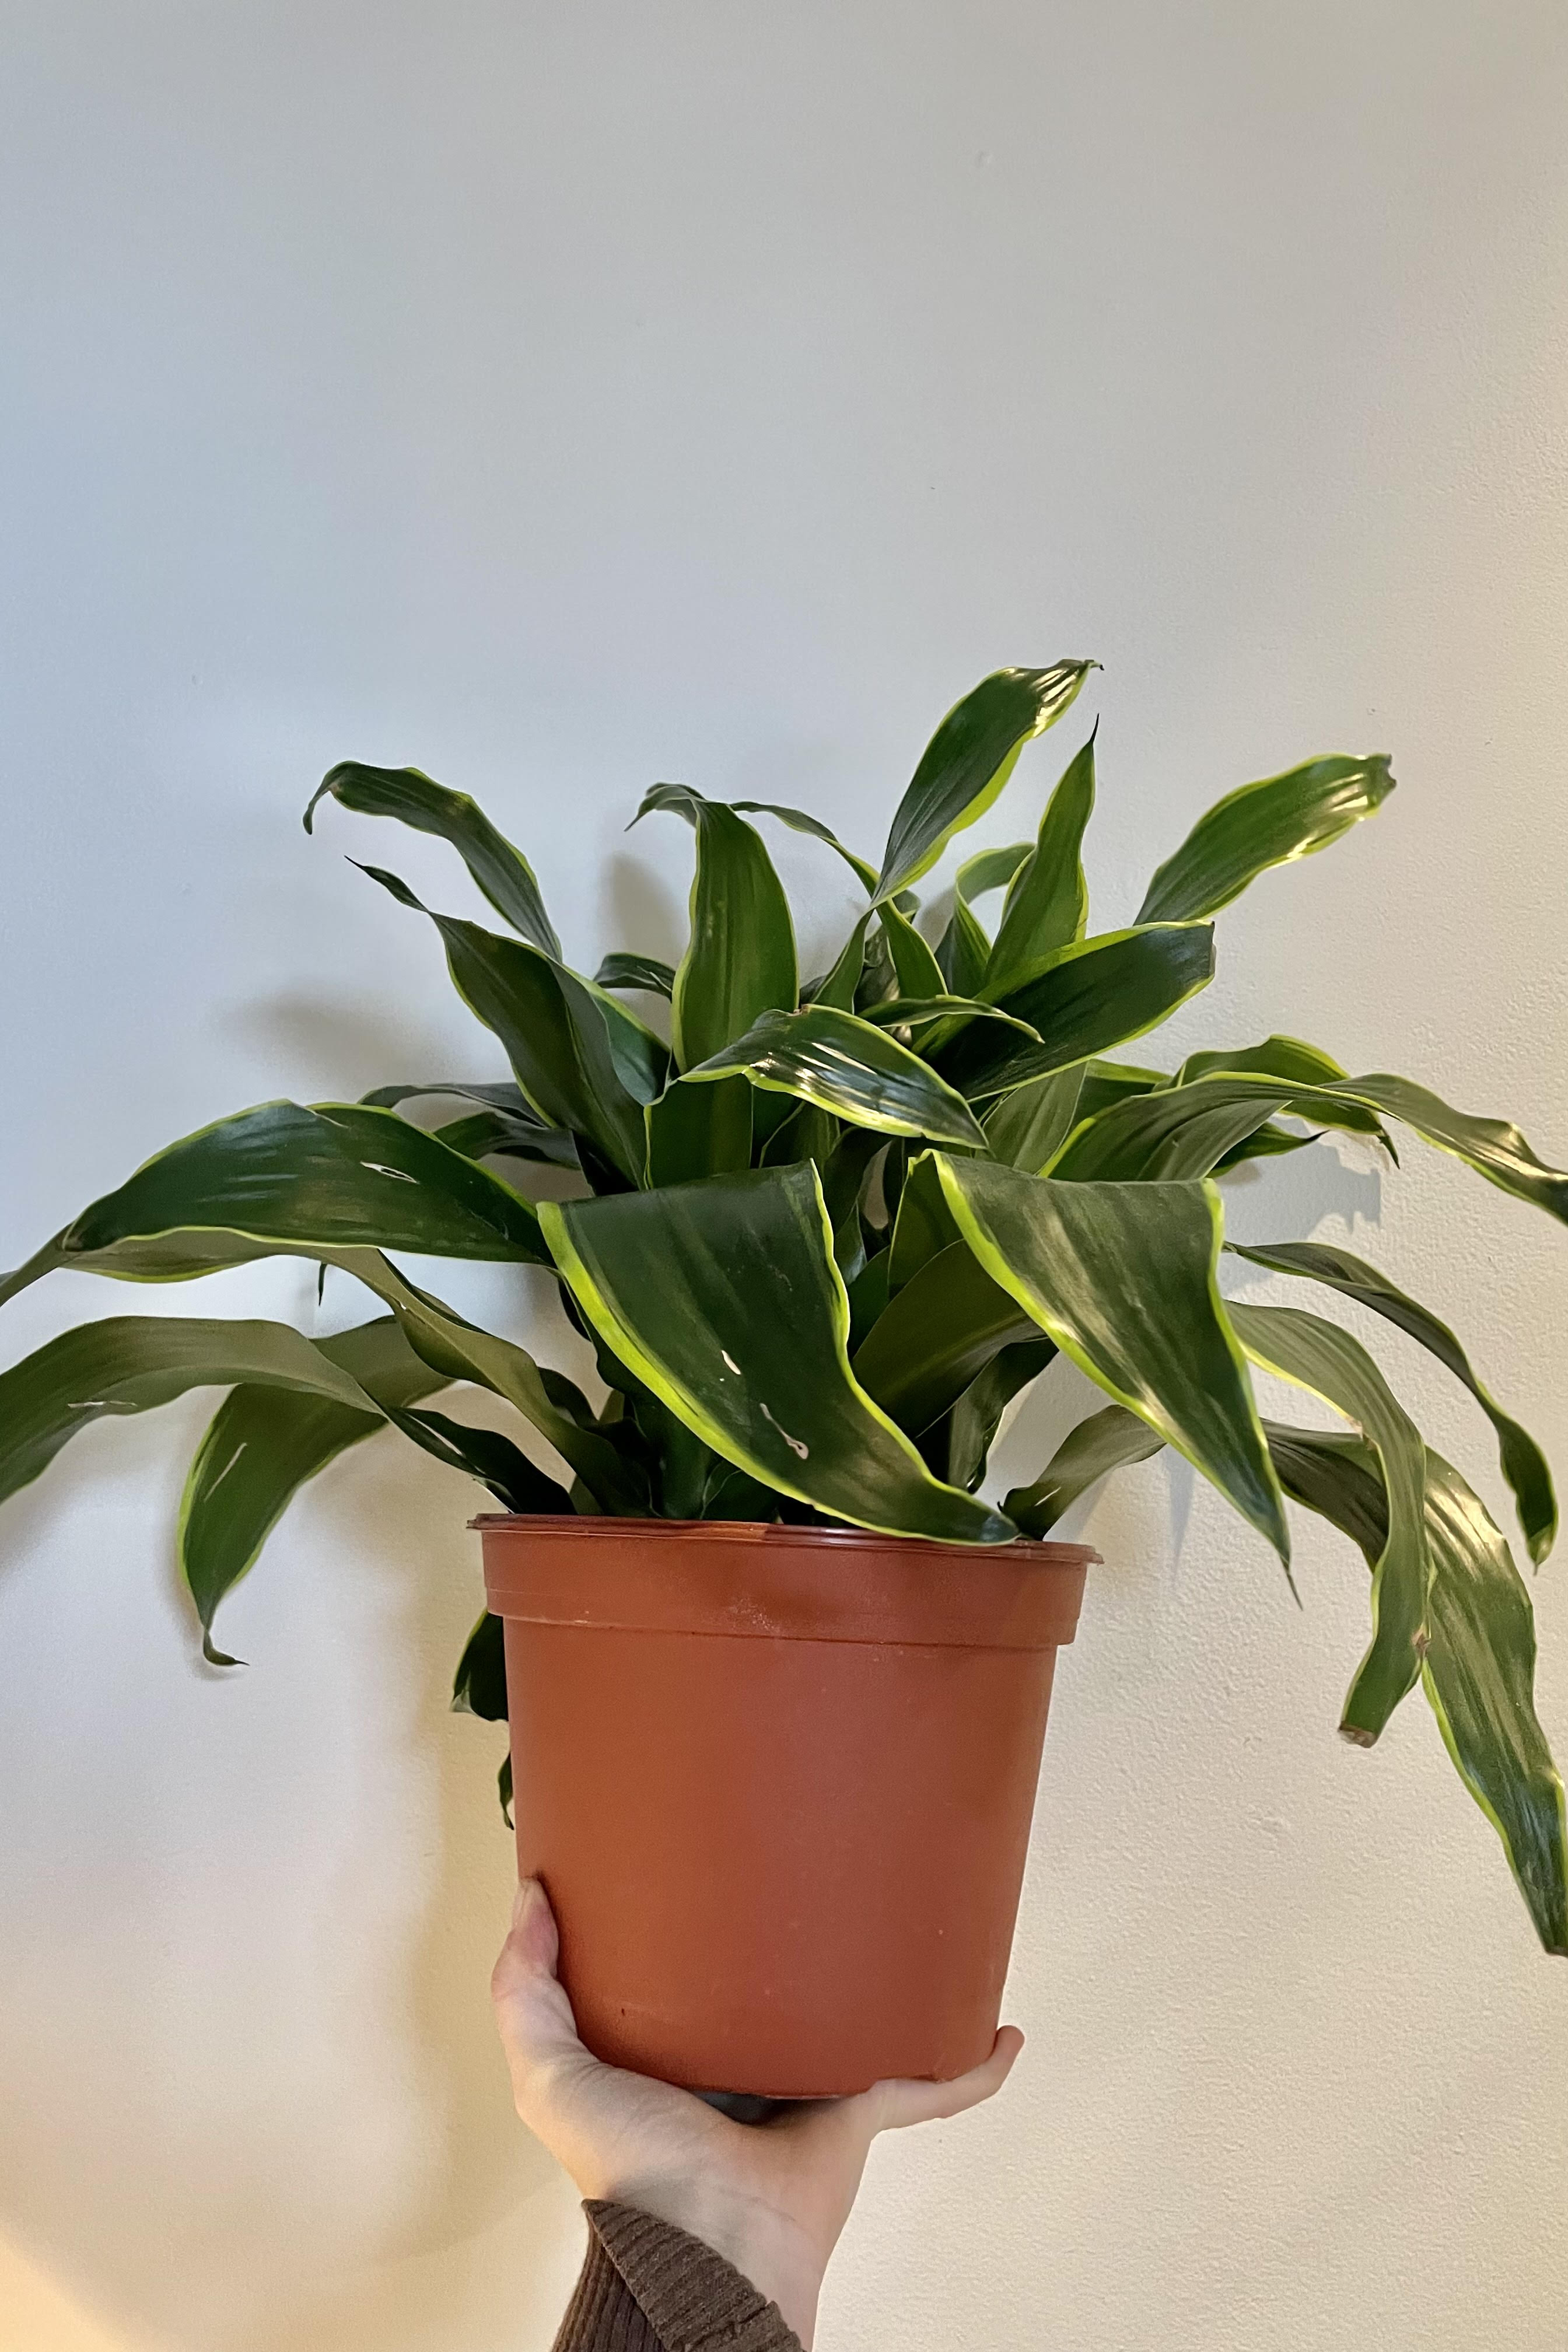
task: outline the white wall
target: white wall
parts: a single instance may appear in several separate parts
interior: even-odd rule
[[[394,845],[332,811],[311,845],[298,812],[333,759],[412,760],[480,794],[533,856],[573,951],[675,946],[689,847],[682,827],[620,828],[654,777],[806,802],[871,848],[931,721],[991,666],[1098,655],[1102,793],[1090,860],[1103,924],[1127,919],[1145,872],[1220,790],[1323,749],[1391,749],[1403,787],[1383,817],[1329,857],[1268,879],[1223,919],[1221,978],[1181,1025],[1194,1044],[1296,1030],[1360,1066],[1408,1068],[1568,1158],[1563,997],[1564,18],[1547,0],[1116,0],[784,5],[14,2],[0,70],[4,198],[5,1160],[3,1264],[177,1133],[278,1091],[314,1098],[497,1059],[446,994],[430,940],[341,862]],[[491,1797],[495,1733],[444,1713],[446,1678],[479,1594],[468,1490],[385,1439],[334,1469],[294,1509],[226,1621],[244,1675],[204,1671],[170,1572],[171,1523],[204,1402],[95,1430],[0,1519],[0,2340],[37,2352],[508,2352],[547,2345],[581,2242],[570,2191],[511,2119],[485,2004],[510,1864]],[[1184,1477],[1150,1465],[1089,1517],[1106,1559],[1061,1675],[1009,2004],[1030,2049],[994,2111],[882,2147],[828,2290],[824,2344],[1238,2352],[1560,2344],[1568,2233],[1568,1973],[1540,1956],[1488,1826],[1462,1796],[1419,1699],[1369,1757],[1335,1740],[1336,1704],[1364,1635],[1365,1572],[1342,1544],[1302,1525],[1298,1613],[1266,1551]],[[1568,1235],[1413,1144],[1401,1174],[1288,1164],[1232,1195],[1242,1229],[1348,1237],[1452,1315],[1496,1385],[1568,1465]],[[163,1295],[59,1276],[6,1311],[5,1361],[85,1313],[313,1309],[297,1268]],[[1486,1424],[1432,1367],[1384,1332],[1381,1351],[1412,1405],[1502,1507]],[[1568,1751],[1568,1615],[1560,1565],[1540,1579],[1543,1715]],[[780,856],[826,946],[850,906],[830,861],[792,841]],[[1058,761],[1039,751],[977,840],[1027,831]],[[467,905],[438,849],[396,844],[403,870]],[[1011,1440],[1015,1472],[1046,1443],[1038,1412]]]

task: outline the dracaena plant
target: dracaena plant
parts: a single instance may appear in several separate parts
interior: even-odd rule
[[[1212,976],[1215,916],[1264,869],[1322,848],[1379,808],[1394,786],[1383,757],[1326,757],[1230,793],[1160,866],[1131,926],[1091,934],[1080,848],[1096,792],[1093,737],[1069,761],[1030,840],[961,865],[941,936],[919,928],[913,886],[1005,785],[1022,748],[1069,709],[1091,664],[1073,661],[989,677],[944,718],[896,810],[879,868],[799,810],[656,785],[641,806],[689,824],[696,847],[689,944],[676,970],[638,952],[609,955],[591,980],[568,965],[529,863],[470,801],[416,771],[338,765],[312,800],[409,824],[451,844],[506,929],[430,911],[389,871],[364,872],[434,926],[459,994],[504,1051],[511,1078],[395,1083],[353,1104],[267,1103],[178,1141],[81,1213],[0,1288],[6,1297],[58,1266],[135,1280],[183,1280],[270,1254],[300,1255],[357,1276],[387,1311],[320,1340],[279,1323],[116,1317],[69,1330],[0,1378],[0,1494],[25,1484],[96,1416],[146,1409],[196,1386],[228,1390],[193,1461],[179,1521],[179,1557],[212,1661],[214,1616],[301,1481],[386,1423],[517,1511],[842,1523],[962,1546],[1043,1538],[1094,1480],[1172,1445],[1289,1562],[1286,1496],[1325,1517],[1360,1546],[1370,1570],[1371,1637],[1351,1679],[1340,1728],[1368,1746],[1419,1682],[1462,1780],[1495,1825],[1544,1946],[1568,1950],[1563,1790],[1532,1705],[1532,1606],[1502,1535],[1463,1475],[1426,1445],[1366,1349],[1316,1310],[1226,1303],[1219,1287],[1224,1171],[1341,1132],[1385,1146],[1397,1125],[1560,1220],[1568,1216],[1568,1178],[1541,1163],[1515,1126],[1462,1113],[1406,1077],[1350,1075],[1324,1051],[1290,1037],[1192,1055],[1172,1072],[1107,1056],[1159,1026]],[[1494,1400],[1441,1317],[1343,1248],[1286,1239],[1237,1255],[1381,1316],[1428,1348],[1489,1416],[1531,1559],[1544,1558],[1557,1526],[1551,1473],[1534,1441]],[[595,1349],[605,1402],[416,1286],[393,1262],[402,1253],[537,1265],[554,1275],[563,1317]],[[811,835],[848,866],[865,903],[829,970],[801,981],[790,910],[756,816]],[[988,1451],[1009,1403],[1061,1355],[1105,1394],[1027,1486],[982,1500]],[[506,1433],[468,1425],[430,1400],[462,1382],[493,1391],[551,1450],[552,1478]],[[506,1704],[497,1623],[482,1618],[458,1669],[457,1703],[499,1717]],[[1350,1424],[1342,1435],[1260,1419],[1250,1364],[1305,1389]],[[530,1161],[568,1172],[563,1199],[531,1199]],[[668,999],[669,1042],[626,1001]],[[994,939],[973,908],[1004,891]]]

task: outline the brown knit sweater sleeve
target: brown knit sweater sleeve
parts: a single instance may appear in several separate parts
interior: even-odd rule
[[[590,2236],[584,2268],[555,2341],[554,2352],[803,2352],[798,2339],[781,2315],[727,2260],[687,2232],[631,2206],[592,2200],[584,2204]]]

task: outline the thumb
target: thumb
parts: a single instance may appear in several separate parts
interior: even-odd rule
[[[1024,2045],[1024,2036],[1016,2027],[1004,2026],[998,2031],[990,2056],[966,2074],[949,2081],[895,2079],[881,2082],[863,2095],[871,2105],[872,2130],[892,2129],[953,2116],[988,2100],[1002,2087]]]
[[[500,2034],[515,2067],[529,2065],[569,2047],[580,2047],[569,2000],[558,1979],[559,1932],[548,1897],[541,1882],[529,1877],[518,1885],[510,1930],[492,1974],[491,1991]]]

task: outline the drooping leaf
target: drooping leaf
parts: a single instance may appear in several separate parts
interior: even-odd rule
[[[501,1042],[525,1096],[542,1121],[585,1138],[629,1182],[639,1181],[645,1160],[644,1106],[663,1089],[669,1055],[658,1038],[613,997],[528,943],[508,940],[469,923],[430,912],[395,875],[369,866],[362,869],[406,906],[427,915],[442,939],[453,983],[474,1013]]]
[[[1380,1458],[1389,1502],[1389,1538],[1374,1569],[1372,1593],[1373,1638],[1348,1692],[1339,1728],[1356,1745],[1372,1746],[1395,1707],[1417,1681],[1430,1634],[1429,1600],[1431,1566],[1425,1530],[1425,1444],[1369,1355],[1350,1334],[1302,1310],[1250,1307],[1231,1303],[1231,1320],[1250,1358],[1276,1374],[1302,1387],[1357,1423]]]
[[[452,1711],[468,1713],[486,1721],[505,1721],[509,1717],[504,1649],[504,1620],[487,1612],[477,1622],[463,1652],[453,1680]]]
[[[313,814],[320,801],[329,794],[354,812],[395,818],[415,829],[445,839],[458,850],[472,877],[488,900],[521,937],[553,959],[561,958],[562,946],[545,910],[536,878],[526,858],[497,831],[468,795],[446,789],[415,768],[385,769],[352,761],[341,763],[329,772],[305,811],[305,832],[313,831]]]
[[[385,1428],[388,1412],[419,1402],[448,1382],[411,1349],[395,1318],[389,1316],[309,1344],[365,1391],[375,1411],[310,1391],[247,1381],[233,1388],[208,1426],[188,1473],[180,1510],[178,1549],[181,1569],[202,1626],[204,1653],[215,1665],[237,1663],[212,1645],[212,1626],[217,1605],[255,1563],[271,1530],[298,1488],[349,1446]]]
[[[348,1105],[301,1106],[278,1101],[236,1115],[174,1144],[143,1165],[126,1183],[85,1209],[50,1246],[51,1263],[142,1279],[199,1271],[271,1253],[330,1257],[334,1250],[366,1244],[446,1256],[548,1263],[532,1206],[500,1178],[388,1111]],[[245,1244],[231,1255],[212,1244],[231,1234]]]
[[[911,1435],[919,1436],[954,1404],[1001,1349],[1013,1343],[1036,1339],[1038,1328],[1011,1295],[993,1280],[963,1242],[937,1252],[895,1295],[888,1295],[889,1250],[869,1262],[862,1283],[878,1268],[883,1299],[868,1293],[864,1308],[880,1307],[858,1341],[853,1361],[857,1378],[870,1395]],[[855,1305],[862,1309],[859,1283]]]
[[[263,1320],[226,1321],[180,1318],[115,1317],[80,1326],[58,1336],[0,1375],[0,1500],[38,1476],[73,1435],[100,1418],[152,1410],[196,1388],[254,1382],[297,1391],[374,1415],[374,1406],[353,1375],[289,1326]]]
[[[1460,1113],[1413,1081],[1384,1074],[1344,1079],[1331,1087],[1296,1087],[1284,1097],[1284,1081],[1261,1075],[1217,1071],[1191,1084],[1159,1090],[1142,1104],[1116,1104],[1070,1138],[1051,1172],[1088,1178],[1122,1165],[1192,1118],[1230,1101],[1266,1099],[1270,1115],[1284,1104],[1302,1118],[1331,1125],[1347,1104],[1385,1114],[1464,1161],[1500,1188],[1568,1223],[1568,1174],[1542,1164],[1515,1125]]]
[[[672,999],[675,981],[675,969],[660,960],[626,951],[605,954],[595,976],[594,985],[604,990],[637,991]]]
[[[1300,1039],[1274,1034],[1254,1047],[1232,1050],[1211,1050],[1189,1055],[1170,1084],[1180,1087],[1217,1072],[1253,1074],[1291,1079],[1310,1089],[1336,1087],[1349,1078],[1349,1073],[1329,1055]],[[1331,1107],[1315,1096],[1313,1114],[1321,1122],[1375,1138],[1394,1156],[1392,1142],[1374,1114],[1349,1099]]]
[[[1426,1457],[1426,1526],[1432,1562],[1431,1634],[1422,1681],[1452,1760],[1474,1799],[1498,1832],[1544,1948],[1554,1955],[1568,1952],[1568,1843],[1563,1785],[1534,1708],[1535,1631],[1530,1594],[1486,1508],[1457,1471],[1429,1448]],[[1373,1566],[1388,1543],[1389,1510],[1375,1454],[1360,1440],[1267,1424],[1271,1449],[1287,1493],[1342,1528]]]
[[[1074,1126],[1084,1077],[1083,1065],[1076,1065],[1029,1082],[992,1101],[983,1122],[991,1157],[1035,1175],[1042,1172]]]
[[[52,1238],[22,1265],[0,1279],[0,1305],[4,1305],[51,1272],[67,1268],[129,1281],[157,1283],[192,1280],[279,1253],[271,1245],[232,1234],[180,1232],[149,1236],[124,1237],[95,1249],[66,1249],[70,1227]]]
[[[1210,1183],[1068,1185],[1047,1181],[987,1160],[955,1160],[942,1156],[940,1172],[954,1218],[986,1273],[1115,1401],[1129,1406],[1181,1451],[1272,1544],[1288,1566],[1290,1549],[1279,1489],[1268,1460],[1239,1341],[1218,1291],[1215,1272],[1223,1229],[1219,1197]]]
[[[1039,964],[1039,960],[1084,938],[1089,899],[1081,861],[1081,841],[1093,807],[1095,789],[1094,734],[1068,765],[1047,805],[1034,849],[1013,879],[1001,924],[985,970],[984,989],[993,998],[1001,999]]]
[[[739,1171],[751,1166],[752,1148],[752,1091],[743,1076],[738,1076],[715,1084],[675,1080],[647,1110],[647,1183],[655,1188],[696,1180],[716,1173]]]
[[[1321,1243],[1286,1243],[1248,1246],[1227,1244],[1233,1254],[1260,1266],[1321,1283],[1355,1300],[1395,1324],[1431,1352],[1468,1389],[1490,1421],[1499,1439],[1500,1465],[1516,1500],[1531,1559],[1538,1564],[1549,1554],[1557,1530],[1557,1506],[1550,1467],[1531,1434],[1505,1412],[1474,1371],[1458,1336],[1436,1315],[1397,1287],[1373,1265],[1341,1247]]]
[[[720,1080],[742,1073],[756,1087],[797,1097],[855,1124],[898,1135],[919,1136],[976,1149],[984,1148],[984,1134],[965,1102],[915,1054],[876,1025],[818,1003],[795,1013],[763,1014],[745,1035],[687,1073],[687,1082]]]
[[[564,1515],[573,1509],[567,1491],[540,1470],[510,1438],[489,1428],[468,1424],[427,1407],[389,1408],[388,1418],[435,1458],[480,1482],[507,1512],[517,1514],[538,1512]]]
[[[1026,1534],[1044,1538],[1069,1507],[1097,1481],[1117,1468],[1142,1461],[1162,1451],[1166,1440],[1140,1416],[1115,1403],[1087,1418],[1068,1433],[1040,1475],[1028,1486],[1013,1489],[1006,1497],[1005,1511]]]
[[[471,1380],[512,1403],[559,1454],[600,1511],[619,1517],[649,1516],[652,1501],[642,1445],[626,1442],[624,1432],[599,1424],[582,1392],[563,1374],[539,1365],[521,1345],[471,1325],[432,1295],[409,1282],[376,1250],[340,1252],[333,1261],[363,1283],[395,1312],[412,1349],[449,1380]]]
[[[879,901],[893,896],[927,871],[954,833],[977,820],[997,797],[1011,773],[1024,743],[1050,726],[1072,704],[1093,662],[1063,661],[1047,669],[1006,669],[990,675],[950,710],[931,740],[894,816],[874,895]]]
[[[984,1024],[972,1024],[934,1055],[942,1073],[973,1100],[1001,1093],[1137,1037],[1163,1022],[1211,979],[1214,968],[1212,926],[1175,924],[1101,935],[1058,951],[1028,980],[1010,992],[1002,1007],[1037,1030],[1042,1042],[1036,1046]]]
[[[612,1200],[546,1205],[541,1215],[548,1244],[584,1311],[641,1380],[718,1454],[775,1489],[854,1524],[958,1543],[1006,1540],[1014,1530],[998,1513],[931,1478],[912,1444],[854,1381],[847,1360],[848,1303],[832,1256],[832,1235],[817,1173],[810,1163]]]
[[[1391,1073],[1352,1078],[1336,1090],[1405,1125],[1433,1145],[1458,1157],[1494,1184],[1568,1223],[1568,1174],[1542,1163],[1517,1126],[1511,1122],[1460,1113],[1419,1084]]]
[[[877,879],[876,867],[846,846],[824,823],[805,812],[784,805],[751,800],[740,800],[728,804],[737,811],[773,814],[796,832],[812,837],[832,848],[851,869],[868,891],[875,890]]]
[[[798,986],[795,938],[788,903],[760,835],[735,812],[683,786],[658,783],[646,794],[634,823],[652,811],[669,811],[685,817],[696,832],[696,867],[690,899],[690,938],[673,985],[673,1031],[677,1063],[684,1070],[706,1060],[747,1031],[766,1010],[795,1010]]]
[[[1265,869],[1323,849],[1379,808],[1395,785],[1387,759],[1380,754],[1363,757],[1331,756],[1237,789],[1214,805],[1152,878],[1139,914],[1140,923],[1210,916],[1233,900]]]

